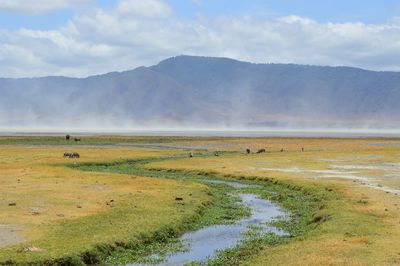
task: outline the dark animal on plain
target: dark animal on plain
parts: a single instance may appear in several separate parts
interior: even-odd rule
[[[76,152],[65,152],[64,155],[64,157],[73,158],[80,158],[80,154]]]
[[[256,152],[259,154],[260,153],[264,153],[267,151],[264,149],[260,149]]]
[[[247,155],[248,153],[249,155],[251,151],[248,147],[246,150]]]
[[[66,135],[66,137],[65,137],[68,142],[70,139],[70,135]]]
[[[304,148],[302,146],[301,151],[304,152]]]
[[[280,151],[283,152],[284,151],[283,147]]]
[[[219,154],[216,150],[216,152],[214,152],[214,156],[219,156]]]
[[[75,138],[74,141],[81,141],[81,139],[79,138]]]
[[[193,157],[193,153],[191,153],[193,152],[189,153],[189,157],[192,158]]]

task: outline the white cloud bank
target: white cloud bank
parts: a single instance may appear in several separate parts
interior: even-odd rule
[[[93,0],[33,0],[35,1],[29,0],[0,0],[0,10],[5,11],[18,13],[30,15],[37,15],[45,13],[52,11],[59,10],[75,8],[78,6],[85,5],[93,2]]]
[[[106,10],[97,7],[76,16],[63,27],[47,31],[41,31],[29,29],[21,29],[16,31],[0,30],[0,76],[11,77],[53,75],[84,76],[97,73],[129,69],[142,65],[149,65],[171,56],[182,54],[213,56],[222,56],[255,62],[266,62],[353,66],[377,70],[400,70],[400,19],[394,19],[383,24],[343,23],[322,23],[306,18],[295,16],[275,18],[232,17],[222,16],[215,18],[200,17],[192,20],[178,18],[163,0],[120,0],[115,8]]]

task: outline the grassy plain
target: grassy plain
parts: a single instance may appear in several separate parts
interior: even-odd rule
[[[196,147],[212,147],[216,149],[237,150],[243,153],[220,157],[183,159],[167,162],[154,163],[147,167],[193,170],[218,173],[228,177],[246,179],[263,179],[299,187],[306,193],[316,193],[325,190],[327,195],[331,190],[339,193],[340,197],[325,197],[323,208],[315,213],[314,217],[324,217],[324,221],[305,238],[298,241],[292,241],[284,245],[277,245],[264,250],[246,262],[248,265],[400,265],[400,201],[399,192],[400,180],[400,140],[386,139],[295,139],[273,138],[271,139],[239,139],[216,143],[206,141],[195,143]],[[267,153],[246,155],[242,152],[247,146],[254,150],[260,148],[267,148]]]
[[[280,189],[273,199],[280,202],[289,209],[297,210],[302,203],[300,194],[306,195],[303,206],[313,197],[319,202],[318,207],[311,215],[309,223],[315,223],[312,229],[288,241],[251,243],[225,254],[238,260],[215,260],[214,264],[282,265],[400,265],[400,144],[399,139],[238,138],[92,137],[77,143],[67,143],[58,137],[13,138],[0,138],[0,186],[0,230],[17,233],[23,237],[23,243],[0,248],[0,262],[11,259],[22,262],[35,261],[39,262],[51,258],[78,257],[85,253],[95,252],[103,245],[128,243],[134,248],[144,239],[151,240],[156,231],[167,227],[177,230],[198,214],[214,198],[210,193],[210,188],[191,179],[161,178],[148,178],[150,172],[157,177],[165,177],[176,172],[190,174],[215,175],[220,177],[253,180],[286,187],[287,191]],[[182,149],[194,151],[194,158],[181,157],[169,160],[149,160],[144,166],[152,171],[134,171],[127,165],[113,165],[109,163],[182,154]],[[83,157],[77,160],[79,167],[68,167],[76,161],[62,158],[62,152],[72,150],[80,152]],[[175,196],[188,195],[190,199],[183,205],[175,203]],[[246,147],[254,151],[266,147],[267,153],[245,155]],[[32,252],[17,252],[21,247],[36,247],[41,250]],[[200,154],[206,151],[221,151],[218,156],[204,156]],[[17,206],[7,206],[14,201]]]
[[[229,181],[231,179],[214,172],[157,168],[157,169],[145,168],[153,162],[169,162],[182,158],[182,156],[174,156],[167,158],[149,158],[140,160],[105,163],[84,163],[73,166],[81,170],[99,172],[109,172],[150,176],[156,178],[163,178],[194,181],[206,184],[212,187],[213,204],[210,204],[196,221],[186,224],[185,231],[190,231],[216,224],[229,223],[241,217],[246,211],[237,206],[230,195],[237,193],[248,193],[257,195],[262,198],[277,202],[292,214],[290,219],[277,220],[273,223],[288,234],[281,237],[271,234],[259,236],[254,235],[233,249],[217,253],[217,257],[209,261],[210,265],[239,265],[265,246],[272,244],[276,245],[284,243],[293,237],[302,238],[306,236],[308,232],[318,226],[320,221],[318,216],[313,216],[315,211],[319,209],[325,197],[336,197],[335,193],[324,194],[325,190],[314,189],[311,193],[304,193],[301,189],[274,182],[270,182],[251,180],[241,180],[241,182],[257,186],[240,189],[233,189],[226,185],[210,184],[207,180]],[[121,263],[126,262],[131,258],[135,261],[146,262],[148,258],[146,252],[156,246],[160,250],[153,250],[157,254],[163,254],[167,248],[156,242],[142,249],[123,252],[113,253],[109,261]],[[214,155],[212,153],[202,153],[196,153],[196,156],[206,158]],[[230,153],[219,153],[222,157]],[[168,244],[175,240],[171,238]]]
[[[185,220],[195,217],[210,199],[207,187],[195,183],[108,173],[93,173],[77,171],[64,164],[73,164],[79,160],[63,158],[63,152],[69,149],[62,147],[42,147],[2,146],[0,150],[0,220],[2,237],[12,239],[22,237],[23,243],[0,248],[0,262],[17,262],[23,264],[29,262],[41,263],[50,260],[57,263],[64,261],[78,261],[82,259],[82,254],[86,253],[84,260],[89,262],[102,247],[106,249],[107,245],[121,243],[133,245],[144,239],[149,238],[157,231],[168,228],[177,230]],[[175,151],[158,151],[104,148],[77,148],[73,149],[81,154],[80,162],[89,162],[110,161],[148,157],[168,156]],[[186,198],[185,205],[177,204],[175,199],[178,196]],[[39,249],[24,251],[24,248]]]

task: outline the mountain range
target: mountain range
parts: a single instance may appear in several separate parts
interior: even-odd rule
[[[252,128],[277,127],[344,127],[348,128],[363,127],[375,127],[396,128],[400,120],[400,72],[379,72],[347,67],[335,67],[286,64],[256,64],[225,58],[186,56],[177,56],[160,62],[156,65],[122,72],[115,72],[83,78],[55,77],[0,79],[0,128],[38,127],[123,128],[157,128],[190,127],[225,128],[229,127]]]

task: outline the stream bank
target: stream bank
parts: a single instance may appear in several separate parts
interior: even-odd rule
[[[128,264],[132,262],[153,264],[162,262],[173,253],[185,253],[189,249],[182,246],[177,239],[186,233],[191,232],[214,225],[223,224],[231,224],[250,216],[250,208],[240,204],[240,197],[234,197],[226,202],[232,192],[239,189],[241,194],[252,194],[260,199],[269,200],[270,203],[279,203],[279,206],[291,212],[285,219],[278,219],[268,224],[287,233],[279,235],[268,233],[260,235],[249,233],[247,238],[242,241],[235,241],[236,245],[228,245],[227,249],[212,254],[216,256],[210,259],[213,265],[235,265],[256,253],[263,247],[270,245],[276,245],[288,242],[292,239],[305,237],[307,233],[319,224],[319,219],[314,217],[314,213],[321,208],[323,199],[317,194],[309,193],[291,185],[259,180],[243,180],[233,182],[231,178],[227,178],[214,173],[199,172],[165,169],[151,169],[144,166],[149,163],[162,160],[172,160],[182,158],[182,156],[171,157],[133,160],[110,163],[82,164],[71,166],[86,171],[100,171],[160,178],[168,178],[191,182],[200,182],[211,187],[211,193],[214,198],[213,204],[207,207],[198,220],[184,226],[182,231],[177,235],[172,235],[167,239],[150,243],[145,247],[134,250],[112,251],[106,262],[112,264]]]

